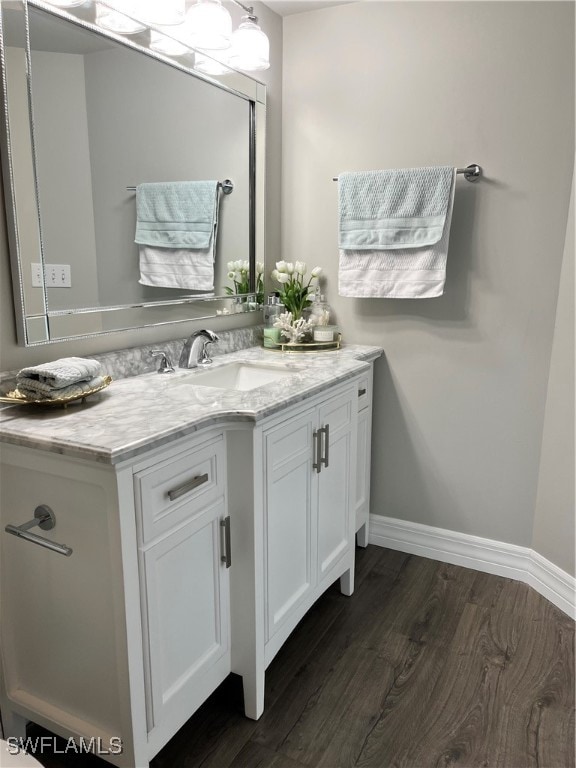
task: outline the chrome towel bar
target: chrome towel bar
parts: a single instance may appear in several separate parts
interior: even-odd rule
[[[470,182],[475,182],[481,177],[482,173],[482,169],[479,165],[475,164],[471,164],[465,168],[457,168],[456,171],[457,174],[463,174],[466,180]],[[333,181],[338,181],[338,177],[333,177]]]
[[[25,540],[49,549],[65,556],[70,556],[73,551],[70,547],[52,541],[36,534],[29,532],[29,529],[38,526],[44,530],[52,530],[56,524],[55,516],[52,510],[46,505],[39,505],[34,512],[34,518],[19,526],[9,524],[5,527],[5,531]]]
[[[234,183],[231,179],[226,179],[218,183],[218,187],[221,188],[223,193],[227,195],[232,193],[234,189]],[[127,186],[126,190],[130,192],[136,192],[136,186]]]

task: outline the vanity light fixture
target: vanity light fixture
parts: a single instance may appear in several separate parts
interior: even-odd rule
[[[231,71],[228,65],[228,51],[211,51],[209,55],[196,52],[194,58],[194,69],[204,74],[215,76],[227,74]]]
[[[228,63],[233,67],[246,71],[253,71],[264,70],[270,68],[269,53],[269,40],[258,24],[258,19],[253,13],[253,9],[249,8],[246,15],[242,17],[242,20],[237,30],[232,34],[232,44]]]
[[[147,0],[138,4],[137,18],[147,24],[152,25],[169,26],[182,24],[185,20],[185,0]]]
[[[185,45],[179,42],[173,38],[155,30],[150,30],[150,48],[158,53],[169,56],[181,56],[185,55],[189,52],[189,48]]]
[[[232,31],[232,21],[229,11],[222,6],[221,0],[198,0],[187,12],[186,23],[188,30],[188,38],[190,45],[194,48],[202,50],[224,50],[230,47]]]

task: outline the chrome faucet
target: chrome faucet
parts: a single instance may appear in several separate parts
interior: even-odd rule
[[[209,330],[198,330],[191,334],[185,343],[180,357],[179,364],[179,368],[192,368],[205,366],[212,363],[212,359],[209,357],[207,347],[212,343],[218,341],[218,336],[213,332]]]

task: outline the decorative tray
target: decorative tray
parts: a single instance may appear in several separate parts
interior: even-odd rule
[[[7,393],[5,396],[0,396],[0,403],[8,403],[12,405],[31,405],[54,406],[66,407],[70,403],[80,400],[84,400],[88,397],[101,391],[110,385],[112,381],[111,376],[105,376],[102,383],[98,386],[78,394],[65,397],[47,399],[30,399],[20,394],[17,389]]]
[[[288,352],[315,352],[339,349],[341,345],[341,334],[338,334],[338,336],[335,340],[327,342],[318,342],[314,341],[310,342],[282,342],[276,347],[279,351]]]

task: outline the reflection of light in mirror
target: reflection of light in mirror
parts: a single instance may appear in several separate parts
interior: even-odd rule
[[[185,18],[185,4],[184,0],[147,0],[138,4],[137,17],[148,24],[167,25],[177,25],[183,23]]]
[[[247,15],[242,18],[242,22],[232,36],[232,46],[229,60],[231,66],[247,71],[255,71],[268,69],[270,65],[269,58],[269,40],[257,23],[257,18],[252,15]]]
[[[155,51],[161,54],[171,56],[181,56],[186,54],[189,49],[184,45],[168,36],[154,30],[151,30],[150,43],[150,48]]]
[[[85,0],[49,0],[50,4],[59,7],[66,8],[78,6],[84,4]]]
[[[99,3],[96,6],[96,23],[103,28],[113,32],[125,35],[140,32],[146,29],[145,25],[140,23],[118,11],[107,7]],[[114,6],[128,14],[133,16],[137,15],[138,3],[134,0],[113,0]]]
[[[188,11],[186,20],[190,35],[190,43],[192,47],[204,50],[223,50],[229,48],[232,31],[232,20],[230,14],[221,4],[220,0],[198,0]]]
[[[231,72],[227,65],[228,57],[228,51],[219,53],[215,52],[211,52],[210,56],[204,55],[196,51],[195,58],[194,69],[204,74],[213,75],[222,75]]]

